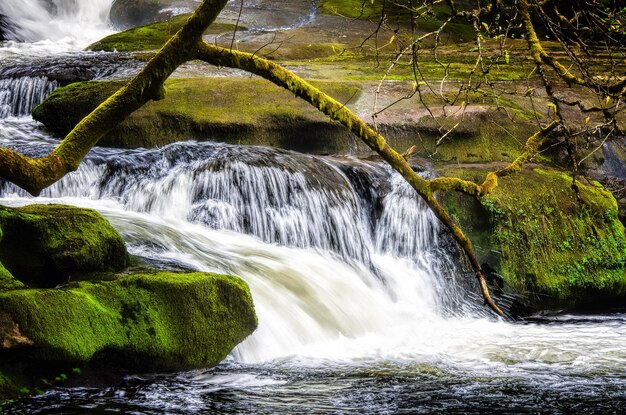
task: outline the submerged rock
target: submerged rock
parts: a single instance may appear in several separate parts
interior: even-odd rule
[[[598,183],[577,183],[578,195],[572,189],[570,175],[559,171],[538,169],[530,169],[501,179],[494,192],[478,200],[462,194],[450,193],[440,196],[447,208],[458,220],[472,241],[476,252],[485,269],[491,272],[495,283],[494,290],[514,296],[513,313],[522,314],[543,310],[561,310],[605,303],[626,297],[626,235],[617,215],[617,205],[613,196]],[[450,167],[441,170],[443,174],[475,179],[484,178],[486,168]]]

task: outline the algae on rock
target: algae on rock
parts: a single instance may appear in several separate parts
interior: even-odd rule
[[[120,271],[128,265],[129,259],[124,242],[118,232],[96,211],[60,205],[32,205],[19,208],[0,207],[0,284],[0,288],[18,288],[24,284],[34,287],[52,287],[67,282],[73,278],[83,278],[89,274],[100,274]]]
[[[268,145],[295,150],[320,153],[333,153],[348,148],[351,138],[342,126],[331,122],[314,108],[302,105],[292,93],[276,87],[265,80],[241,78],[172,78],[165,82],[167,99],[149,102],[106,135],[98,145],[123,148],[155,147],[186,139],[217,140],[238,144]],[[92,82],[77,83],[58,89],[33,111],[33,117],[59,136],[64,136],[86,115],[123,85],[123,81]],[[323,86],[341,99],[347,100],[358,95],[358,89],[351,83],[323,82]]]
[[[560,171],[538,169],[528,170],[500,179],[498,189],[480,199],[457,193],[440,196],[445,205],[456,218],[472,240],[478,257],[501,276],[505,292],[516,295],[517,305],[528,310],[568,309],[623,297],[626,293],[626,239],[623,226],[618,219],[615,199],[597,183],[578,183],[578,197],[571,187],[571,177]],[[485,169],[448,167],[442,173],[467,178],[484,175]]]
[[[7,313],[19,327],[22,335],[31,340],[34,344],[19,351],[31,361],[60,361],[72,364],[85,364],[102,360],[108,365],[137,370],[173,370],[212,366],[223,360],[230,351],[256,328],[257,322],[251,297],[247,285],[236,277],[203,273],[182,274],[166,272],[122,276],[113,281],[79,282],[67,288],[14,290],[0,293],[0,313]]]

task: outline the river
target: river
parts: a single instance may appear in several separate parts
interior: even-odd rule
[[[319,157],[269,148],[188,141],[156,149],[127,150],[94,148],[79,169],[35,198],[7,183],[0,183],[0,203],[13,206],[34,203],[64,203],[97,209],[122,233],[130,252],[153,266],[169,269],[212,271],[242,276],[250,286],[259,319],[259,329],[217,367],[189,372],[127,376],[115,384],[53,388],[42,395],[18,400],[6,409],[10,413],[57,414],[109,413],[150,414],[227,413],[391,413],[623,413],[626,409],[626,313],[538,316],[517,321],[497,320],[483,308],[473,290],[467,288],[436,219],[414,195],[410,187],[383,165],[349,156]],[[0,12],[14,22],[13,39],[0,44],[0,70],[17,65],[23,70],[0,78],[0,144],[34,156],[48,152],[57,141],[29,116],[31,108],[58,85],[34,69],[54,59],[111,59],[109,54],[83,54],[79,49],[112,30],[105,23],[110,0],[76,0],[70,9],[60,0],[54,10],[42,8],[39,0],[1,2]],[[119,76],[109,71],[101,77]]]

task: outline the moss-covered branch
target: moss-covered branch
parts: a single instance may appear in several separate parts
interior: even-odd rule
[[[279,86],[287,89],[314,106],[322,112],[345,126],[373,150],[377,153],[405,179],[423,199],[441,222],[448,228],[467,256],[478,280],[485,303],[496,313],[503,315],[502,311],[495,303],[489,293],[481,267],[475,255],[471,241],[466,237],[461,229],[435,197],[431,188],[430,181],[423,178],[412,169],[405,158],[388,145],[384,137],[377,133],[355,114],[339,102],[328,96],[290,71],[275,63],[252,54],[223,48],[203,42],[199,47],[199,53],[197,58],[213,65],[238,68],[260,76]]]
[[[498,186],[498,178],[506,176],[521,171],[524,163],[537,154],[544,140],[559,124],[555,121],[528,138],[521,154],[508,165],[498,170],[488,172],[483,182],[480,184],[454,177],[443,177],[432,179],[430,183],[432,192],[443,191],[455,191],[465,193],[477,197],[481,197],[492,192]]]
[[[82,120],[48,156],[34,160],[7,149],[0,149],[0,176],[14,183],[35,195],[61,178],[66,174],[77,169],[80,163],[87,153],[105,134],[148,101],[160,99],[164,96],[163,83],[179,65],[192,59],[196,51],[194,49],[206,28],[213,22],[226,4],[228,0],[204,0],[183,28],[170,39],[157,55],[153,57],[139,74]]]

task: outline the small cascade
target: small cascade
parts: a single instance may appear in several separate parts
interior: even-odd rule
[[[86,44],[102,36],[108,30],[108,16],[112,0],[3,0],[0,4],[0,15],[4,16],[3,23],[5,40],[11,40],[19,42],[35,42],[44,40],[57,41],[67,37],[77,39]]]
[[[119,229],[132,252],[157,266],[234,274],[244,278],[251,288],[260,322],[258,331],[237,349],[234,356],[242,362],[258,362],[294,354],[324,357],[333,355],[338,347],[349,353],[368,353],[372,344],[398,344],[409,333],[408,339],[415,342],[423,324],[438,324],[450,304],[458,304],[462,294],[455,291],[455,284],[447,284],[444,278],[452,270],[451,259],[438,245],[438,224],[431,212],[414,196],[406,183],[385,165],[353,159],[318,157],[269,148],[208,143],[184,142],[153,150],[127,150],[94,148],[78,170],[43,192],[44,200],[96,207]],[[15,126],[10,146],[30,155],[48,152],[52,144],[39,142],[35,146],[29,137],[18,137]],[[11,184],[0,184],[0,198],[22,200],[28,196]]]
[[[126,209],[201,224],[216,230],[227,230],[254,236],[267,243],[296,248],[311,248],[331,252],[346,261],[355,261],[368,267],[373,268],[372,257],[379,253],[408,258],[413,261],[426,261],[437,245],[438,226],[434,217],[422,203],[411,194],[411,189],[382,165],[351,160],[333,160],[268,148],[235,146],[213,143],[175,143],[160,150],[121,150],[96,148],[78,170],[44,191],[42,195],[55,198],[68,196],[95,199],[112,199],[120,202]],[[11,145],[23,152],[36,156],[50,150],[43,144],[34,149],[14,139]],[[9,184],[4,184],[4,193],[25,193]],[[369,176],[392,177],[391,183],[371,180]],[[351,175],[345,173],[346,165],[350,165]]]
[[[27,116],[31,114],[32,110],[48,96],[53,91],[58,87],[57,81],[50,81],[47,77],[41,76],[36,77],[27,77],[0,79],[0,119],[11,117]]]

